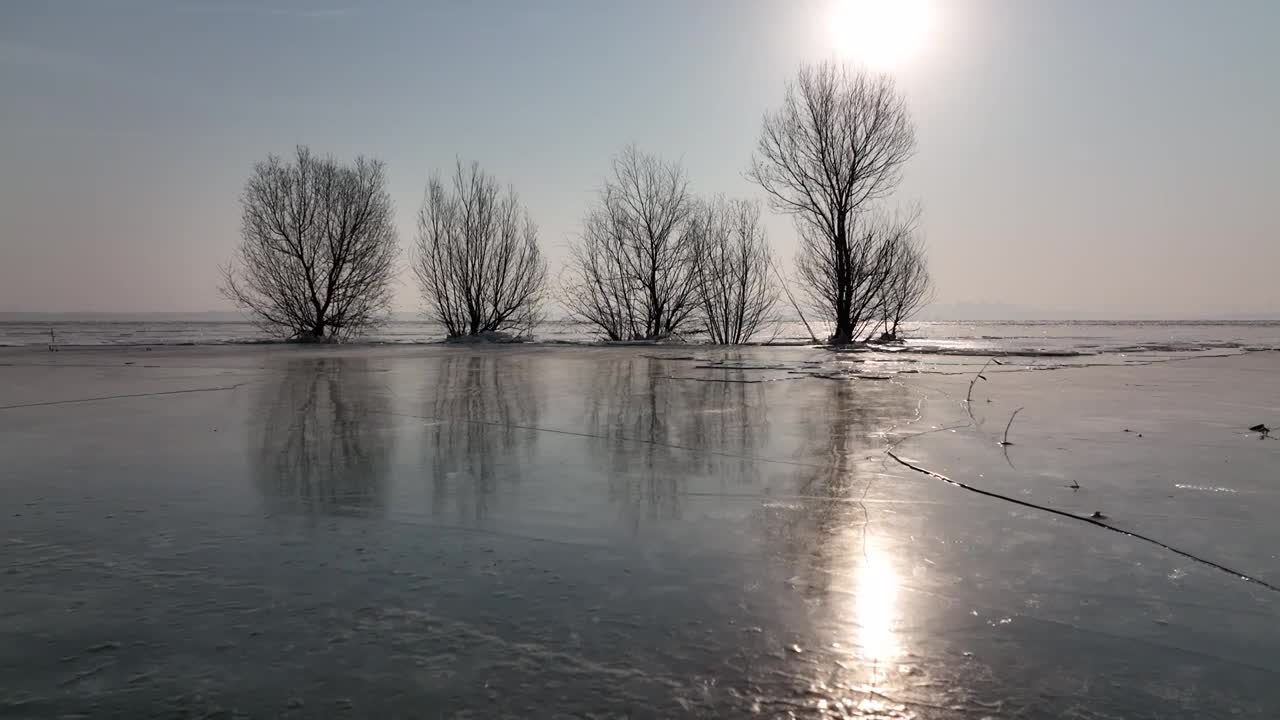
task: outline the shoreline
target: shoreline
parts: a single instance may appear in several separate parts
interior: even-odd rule
[[[890,355],[931,355],[943,357],[1044,358],[1073,358],[1146,353],[1191,353],[1218,350],[1237,350],[1241,352],[1280,351],[1280,345],[1276,346],[1229,342],[1207,343],[1195,347],[1156,344],[1115,349],[1087,350],[965,348],[941,347],[933,345],[858,343],[839,345],[808,341],[781,341],[722,344],[703,342],[579,340],[480,341],[443,339],[439,340],[385,341],[355,341],[326,343],[262,340],[195,342],[58,344],[53,346],[37,343],[0,345],[0,352],[79,352],[101,350],[153,350],[173,348],[273,347],[304,348],[359,348],[448,346],[455,347],[523,346],[530,347],[605,347],[742,349],[761,348],[808,348],[825,350],[837,354],[852,354],[874,352]],[[915,342],[926,343],[930,340],[922,339]]]

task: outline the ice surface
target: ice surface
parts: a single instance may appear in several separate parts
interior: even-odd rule
[[[841,355],[805,348],[422,347],[242,347],[43,353],[7,350],[0,358],[0,564],[0,717],[94,716],[647,717],[695,716],[1204,718],[1280,716],[1280,594],[1133,537],[957,488],[897,464],[885,452],[986,490],[1084,516],[1098,510],[1114,525],[1278,584],[1277,440],[1261,440],[1248,426],[1280,420],[1280,354],[1264,353],[1118,366],[1039,369],[1034,361],[990,368],[968,407],[961,401],[982,358],[920,357],[911,375],[897,356]],[[1008,448],[997,444],[1010,413],[1019,406]]]

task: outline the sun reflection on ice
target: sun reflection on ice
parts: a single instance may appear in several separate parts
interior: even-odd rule
[[[863,559],[858,569],[855,611],[855,620],[857,628],[857,642],[860,655],[866,660],[876,664],[887,662],[897,658],[901,651],[895,629],[897,621],[897,592],[898,578],[889,555],[872,540],[869,536],[865,541]]]

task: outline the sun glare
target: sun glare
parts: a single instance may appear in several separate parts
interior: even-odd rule
[[[868,537],[865,541],[865,560],[858,573],[857,601],[856,605],[858,633],[858,644],[863,658],[873,662],[887,661],[896,657],[899,651],[895,628],[898,609],[896,605],[897,576],[887,553],[877,547],[872,539]]]
[[[889,68],[903,63],[920,50],[928,32],[930,10],[928,0],[836,0],[831,15],[830,29],[836,49],[851,59],[878,68]]]

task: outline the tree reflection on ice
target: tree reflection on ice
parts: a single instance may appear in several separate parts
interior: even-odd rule
[[[424,415],[436,419],[426,430],[423,447],[424,465],[430,468],[433,513],[439,514],[452,505],[457,520],[477,523],[485,521],[495,503],[501,500],[502,486],[518,484],[525,465],[532,460],[539,439],[536,432],[528,429],[538,424],[540,405],[535,377],[529,370],[527,357],[515,354],[480,353],[467,355],[450,354],[440,361],[434,397],[426,406]]]
[[[256,485],[270,510],[313,514],[366,513],[383,508],[392,447],[391,434],[385,431],[390,404],[385,387],[375,381],[379,376],[364,357],[311,358],[288,362],[277,376],[261,385],[254,414],[263,424],[249,424],[251,457]]]
[[[672,379],[669,362],[656,358],[632,357],[597,365],[586,398],[587,431],[606,440],[592,447],[608,478],[610,500],[618,505],[633,532],[638,531],[643,520],[679,520],[682,516],[682,501],[692,476],[731,478],[736,485],[751,486],[760,477],[760,463],[751,458],[768,428],[761,385],[742,382],[743,370],[731,371],[711,382]]]

